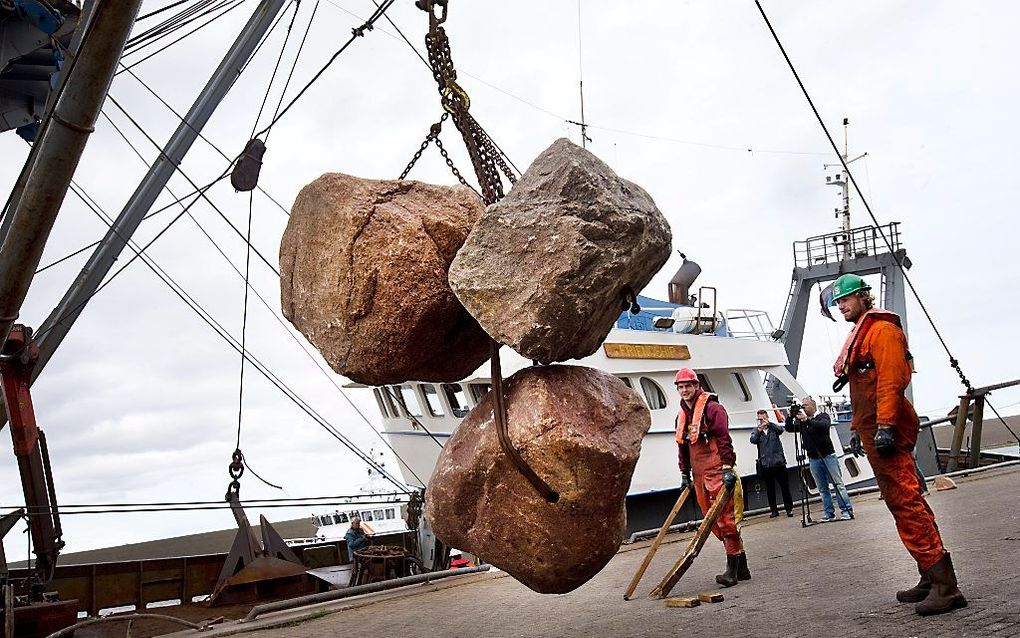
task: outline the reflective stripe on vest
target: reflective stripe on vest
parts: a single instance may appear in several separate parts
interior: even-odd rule
[[[850,369],[854,362],[855,353],[855,345],[862,340],[868,329],[877,320],[890,321],[900,328],[901,324],[899,316],[893,312],[877,308],[873,308],[868,310],[861,316],[848,336],[839,356],[834,364],[833,371],[836,377],[840,377],[849,373]]]
[[[687,441],[696,441],[700,435],[700,430],[703,420],[704,412],[710,397],[715,396],[707,392],[701,392],[697,398],[694,404],[691,428]],[[684,441],[683,435],[687,428],[686,414],[681,404],[681,408],[677,418],[676,440],[678,444],[683,445]]]

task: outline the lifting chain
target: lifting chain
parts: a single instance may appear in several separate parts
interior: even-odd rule
[[[429,31],[426,37],[426,46],[430,65],[441,96],[441,103],[445,111],[453,117],[454,124],[461,133],[481,189],[483,202],[488,205],[504,197],[502,175],[513,185],[516,179],[489,136],[469,112],[470,98],[464,89],[458,84],[448,39],[442,24],[446,21],[448,0],[417,0],[416,6],[429,14]]]
[[[456,127],[461,134],[482,192],[481,199],[487,206],[504,197],[503,176],[513,185],[516,179],[488,134],[469,112],[470,98],[465,90],[458,84],[448,39],[442,24],[447,19],[448,0],[416,0],[416,6],[429,14],[429,29],[426,40],[429,62],[440,93],[444,115],[432,128],[404,174],[408,171],[431,140],[435,141],[451,169],[453,165],[438,139],[439,130],[447,115],[451,116]],[[528,464],[514,446],[508,432],[506,399],[500,365],[499,350],[500,344],[491,339],[491,375],[494,419],[501,448],[518,470],[547,502],[556,503],[560,497]],[[454,169],[457,176],[464,183],[459,173]]]
[[[240,486],[239,480],[244,472],[244,458],[240,448],[236,448],[232,454],[232,460],[228,467],[228,473],[231,479],[225,495],[225,501],[230,502],[238,498]]]
[[[454,164],[447,151],[439,138],[443,122],[447,120],[449,116],[449,112],[444,112],[439,121],[431,125],[429,132],[422,143],[400,175],[398,179],[402,180],[406,178],[430,143],[435,143],[450,170],[462,185],[470,189],[478,195],[477,191],[467,182],[459,170]]]

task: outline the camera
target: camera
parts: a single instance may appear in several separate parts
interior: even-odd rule
[[[795,403],[789,406],[788,411],[790,418],[797,416],[797,414],[803,410],[803,406],[799,404]]]

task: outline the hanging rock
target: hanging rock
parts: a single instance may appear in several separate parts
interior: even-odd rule
[[[638,186],[617,176],[609,167],[592,154],[562,138],[537,157],[505,199],[487,207],[451,266],[449,279],[456,296],[494,339],[517,350],[523,357],[545,363],[585,357],[597,349],[620,315],[622,290],[629,285],[635,293],[640,291],[669,258],[672,238],[669,225],[649,195]]]
[[[483,208],[476,195],[466,188],[431,185],[414,181],[370,180],[329,172],[304,187],[298,194],[280,248],[282,306],[284,314],[320,352],[335,371],[357,382],[373,385],[418,381],[454,381],[466,377],[489,357],[489,342],[486,334],[455,298],[447,282],[448,267]]]
[[[625,499],[640,452],[641,442],[650,425],[650,413],[638,396],[615,376],[590,368],[559,365],[527,368],[512,375],[506,383],[509,436],[527,463],[560,497],[552,504],[535,490],[500,447],[493,415],[494,403],[491,392],[466,416],[442,451],[426,491],[426,515],[436,535],[448,545],[476,554],[539,593],[566,593],[585,583],[606,565],[622,543],[626,525]]]

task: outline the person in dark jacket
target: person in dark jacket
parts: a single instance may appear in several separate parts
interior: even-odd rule
[[[817,405],[811,397],[803,397],[802,402],[803,408],[788,416],[786,426],[788,431],[801,433],[804,449],[808,457],[812,476],[821,495],[824,514],[822,522],[830,522],[836,520],[832,494],[828,485],[833,484],[841,514],[840,520],[849,520],[853,518],[853,510],[849,495],[845,487],[839,463],[830,436],[831,419],[827,413],[817,411]]]
[[[360,518],[355,517],[351,519],[351,525],[345,535],[345,539],[347,546],[350,559],[353,560],[354,552],[362,549],[368,545],[369,536],[363,528]]]
[[[785,430],[784,426],[769,421],[767,410],[758,410],[756,415],[757,425],[750,437],[750,442],[757,446],[758,453],[757,470],[758,476],[765,483],[772,519],[779,516],[776,498],[775,483],[779,485],[782,493],[785,511],[788,517],[793,517],[793,502],[788,482],[786,459],[782,442],[779,438]]]

